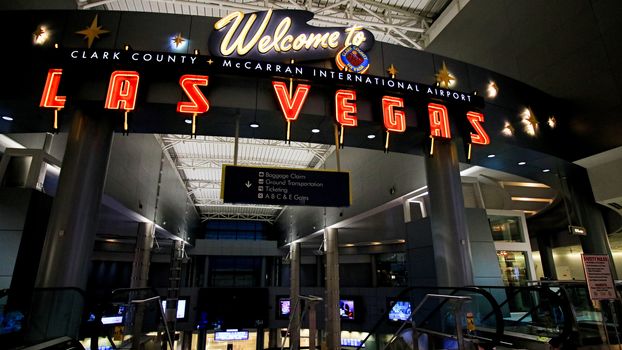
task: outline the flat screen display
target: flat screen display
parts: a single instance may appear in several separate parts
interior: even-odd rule
[[[124,305],[116,305],[115,307],[114,305],[114,310],[112,313],[108,313],[105,315],[101,317],[101,323],[105,325],[111,325],[122,324],[123,322],[124,315],[126,306]]]
[[[186,300],[184,299],[179,299],[178,302],[176,316],[177,319],[181,319],[185,318],[186,304]],[[166,300],[162,300],[162,307],[165,312],[166,312]]]
[[[391,301],[391,309],[388,316],[390,320],[395,321],[405,321],[409,319],[411,314],[411,303],[408,301],[401,301]]]
[[[244,340],[248,340],[249,336],[249,332],[247,331],[229,330],[225,331],[216,331],[214,334],[214,340],[217,341],[227,341]]]
[[[290,311],[291,303],[289,298],[280,298],[279,301],[279,316],[283,317],[287,317],[290,315]]]
[[[355,304],[353,300],[341,299],[339,304],[340,310],[340,315],[341,319],[352,320],[356,319],[355,318]]]

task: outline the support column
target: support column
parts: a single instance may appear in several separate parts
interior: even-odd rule
[[[324,246],[326,258],[326,289],[325,308],[326,321],[325,323],[327,348],[333,350],[340,350],[340,324],[339,301],[340,290],[339,287],[339,273],[338,250],[338,230],[334,228],[326,228],[324,231]]]
[[[586,228],[587,232],[587,236],[579,236],[582,248],[584,254],[605,254],[609,256],[611,271],[614,279],[617,275],[604,220],[600,210],[592,192],[587,171],[581,168],[568,175],[567,180],[565,175],[562,175],[562,183],[566,184],[568,188],[570,196],[570,202],[578,219],[578,224]],[[577,223],[573,222],[576,226]]]
[[[553,255],[551,244],[551,239],[547,232],[538,232],[536,235],[540,256],[544,277],[548,278],[552,280],[557,280],[556,270]]]
[[[143,222],[138,225],[137,239],[131,277],[130,288],[146,288],[148,280],[150,264],[151,252],[153,245],[155,234],[155,223],[151,222]],[[135,304],[135,310],[132,328],[132,345],[134,349],[139,349],[143,325],[144,313],[145,304]],[[142,299],[141,293],[134,292],[130,294],[130,299]]]
[[[181,277],[182,262],[184,249],[184,242],[180,240],[173,240],[171,248],[171,254],[169,272],[169,287],[167,293],[167,300],[165,313],[166,321],[171,338],[170,340],[174,339],[176,328],[176,317],[178,302]],[[165,350],[169,347],[164,342],[162,348]]]
[[[434,145],[434,155],[425,159],[426,173],[431,210],[430,216],[437,286],[464,286],[473,284],[473,277],[470,246],[463,196],[458,157],[455,145],[449,140],[436,139]]]
[[[300,243],[291,243],[290,246],[290,330],[290,350],[298,350],[300,347],[300,309],[301,311],[300,302]]]
[[[39,288],[76,288],[83,291],[86,287],[91,254],[93,249],[99,209],[104,186],[113,133],[111,121],[99,108],[96,113],[84,108],[75,112],[69,134],[57,191],[53,204],[35,286]],[[76,337],[78,333],[84,300],[77,290],[54,289],[44,291],[40,290],[32,309],[31,319],[35,322],[31,328],[30,339],[35,340],[66,335]]]

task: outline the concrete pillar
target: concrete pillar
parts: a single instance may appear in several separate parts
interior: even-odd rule
[[[324,231],[324,246],[326,258],[326,282],[325,309],[326,320],[325,324],[327,348],[333,350],[340,350],[340,324],[339,301],[340,290],[339,287],[339,273],[338,250],[338,230],[334,228],[326,228]]]
[[[551,238],[547,232],[540,232],[536,234],[537,240],[541,261],[544,277],[554,280],[557,280],[557,276],[556,271],[551,243]]]
[[[169,287],[167,293],[167,299],[165,313],[166,321],[171,338],[174,338],[176,327],[176,317],[178,302],[181,277],[182,262],[184,249],[184,242],[180,240],[173,240],[171,247],[171,253],[169,271]],[[168,346],[163,343],[162,349],[166,350]]]
[[[151,222],[145,222],[138,225],[137,238],[130,284],[130,288],[146,288],[148,285],[148,281],[151,253],[155,235],[155,223]],[[140,345],[140,340],[142,332],[145,304],[136,304],[135,309],[132,328],[132,345],[134,349],[139,349]],[[131,292],[130,299],[142,299],[142,293]]]
[[[426,173],[430,203],[430,220],[434,252],[437,286],[464,286],[473,284],[473,277],[470,246],[466,218],[457,152],[454,144],[448,140],[436,139],[434,145],[434,155],[426,158]]]
[[[83,291],[86,287],[91,255],[93,249],[99,209],[104,186],[112,139],[113,130],[110,118],[98,106],[96,113],[84,108],[75,112],[69,134],[57,191],[53,204],[35,287],[40,288],[76,288]],[[40,291],[33,308],[31,333],[28,337],[33,340],[66,335],[77,338],[84,300],[78,291],[65,289],[52,291],[47,291]]]
[[[581,168],[575,170],[568,175],[562,174],[562,185],[567,184],[567,191],[570,197],[569,201],[572,206],[577,218],[578,222],[573,222],[574,225],[579,225],[585,227],[587,231],[587,236],[579,236],[582,248],[584,254],[605,254],[609,256],[612,276],[617,276],[613,258],[604,220],[601,212],[592,193],[588,175],[585,169]]]
[[[290,350],[298,350],[300,347],[300,316],[301,312],[300,301],[299,295],[300,295],[300,243],[291,243],[290,246]]]
[[[317,302],[315,301],[309,300],[307,307],[308,312],[309,332],[309,350],[316,350],[317,330],[317,317],[316,308]]]

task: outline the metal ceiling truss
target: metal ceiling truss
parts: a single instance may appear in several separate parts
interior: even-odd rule
[[[314,19],[309,23],[318,26],[362,26],[373,32],[376,37],[382,41],[412,48],[421,49],[423,44],[422,36],[429,28],[438,13],[425,10],[430,7],[435,7],[438,2],[442,5],[437,7],[443,8],[450,0],[423,0],[425,6],[421,8],[421,0],[415,6],[414,1],[404,1],[400,6],[391,4],[386,1],[362,0],[325,1],[321,0],[275,0],[243,1],[209,0],[190,1],[178,0],[141,0],[141,10],[149,12],[183,13],[182,7],[188,7],[190,13],[220,13],[225,14],[234,11],[252,12],[270,9],[287,9],[306,10],[314,13]],[[123,0],[105,0],[95,1],[77,1],[80,9],[89,9],[100,7],[111,10],[115,8],[123,8],[119,5],[124,2],[130,7],[131,2]],[[116,2],[119,6],[113,6]]]
[[[163,151],[169,155],[187,189],[187,193],[200,214],[202,220],[245,220],[262,221],[273,223],[281,213],[284,207],[276,205],[240,205],[226,204],[220,199],[221,181],[221,170],[223,165],[233,163],[235,138],[230,137],[200,136],[193,138],[187,135],[168,135],[158,135]],[[270,140],[238,138],[238,165],[267,166],[297,168],[320,168],[336,148],[331,145],[297,142],[286,143],[278,140]]]

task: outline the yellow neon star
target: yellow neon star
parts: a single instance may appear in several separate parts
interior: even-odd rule
[[[80,34],[84,35],[84,39],[88,40],[88,48],[92,48],[91,47],[93,43],[96,38],[99,39],[99,34],[104,34],[109,32],[108,30],[104,30],[103,31],[102,26],[98,26],[98,15],[96,15],[92,22],[90,26],[81,31],[77,31],[76,34]]]
[[[210,65],[214,62],[212,59],[210,59],[206,62]]]
[[[35,36],[35,40],[38,40],[45,32],[46,31],[42,28],[44,27],[38,27],[36,31],[32,34]]]
[[[526,119],[529,123],[535,129],[538,123],[538,121],[535,116],[531,108],[528,108],[529,113],[529,117]]]
[[[392,64],[387,68],[387,72],[391,75],[392,78],[396,78],[395,77],[398,72],[397,68]]]
[[[445,62],[443,62],[442,67],[438,72],[439,73],[435,74],[437,83],[442,87],[449,88],[450,84],[451,85],[452,81],[456,80],[456,78],[455,77],[451,75],[446,66]]]
[[[182,43],[186,41],[187,40],[183,38],[181,33],[178,33],[172,40],[175,45],[176,48],[180,46],[178,45],[184,44]]]

